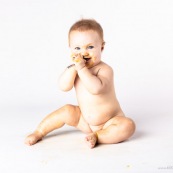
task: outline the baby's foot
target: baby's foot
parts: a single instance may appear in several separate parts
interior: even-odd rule
[[[85,139],[87,143],[90,148],[94,148],[97,142],[97,135],[93,133],[89,134],[89,135],[85,137]]]
[[[31,134],[32,135],[27,136],[25,140],[25,144],[30,146],[31,145],[32,145],[36,143],[40,140],[42,139],[42,135],[38,133],[35,132]]]

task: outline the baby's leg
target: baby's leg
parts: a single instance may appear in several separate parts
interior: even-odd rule
[[[46,135],[50,132],[56,129],[60,128],[65,124],[72,126],[77,126],[80,119],[80,114],[81,114],[80,110],[78,106],[68,105],[66,105],[57,110],[47,116],[43,120],[39,125],[35,131],[25,139],[25,143],[28,145],[32,145],[39,141],[40,140]]]
[[[115,116],[115,117],[111,119],[104,125],[102,130],[97,131],[88,135],[86,138],[91,144],[90,144],[91,146],[89,147],[93,148],[96,144],[97,143],[109,144],[113,144],[118,143],[124,141],[130,137],[131,136],[132,136],[135,130],[135,126],[134,122],[130,119],[126,117],[122,116]]]

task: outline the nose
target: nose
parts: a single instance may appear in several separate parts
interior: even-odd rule
[[[81,50],[81,55],[84,56],[90,55],[89,54],[86,49],[82,49],[84,50]]]

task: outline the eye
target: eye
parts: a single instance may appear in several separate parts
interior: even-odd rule
[[[93,46],[88,46],[88,49],[93,49],[95,47]]]
[[[75,47],[75,50],[80,50],[80,47]]]

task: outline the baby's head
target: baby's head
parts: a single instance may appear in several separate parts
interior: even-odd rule
[[[101,53],[104,48],[104,44],[105,44],[103,37],[103,30],[99,23],[92,19],[82,19],[73,24],[69,31],[68,40],[69,38],[69,46],[71,50],[72,56],[75,54],[80,54],[86,61],[86,65],[89,69],[90,68],[98,64],[101,60]]]
[[[103,30],[101,26],[98,22],[93,19],[82,19],[78,21],[72,25],[69,31],[68,35],[69,45],[70,43],[70,35],[72,31],[77,31],[81,32],[85,31],[89,31],[89,30],[97,32],[103,44],[105,43],[104,41],[104,37]]]

